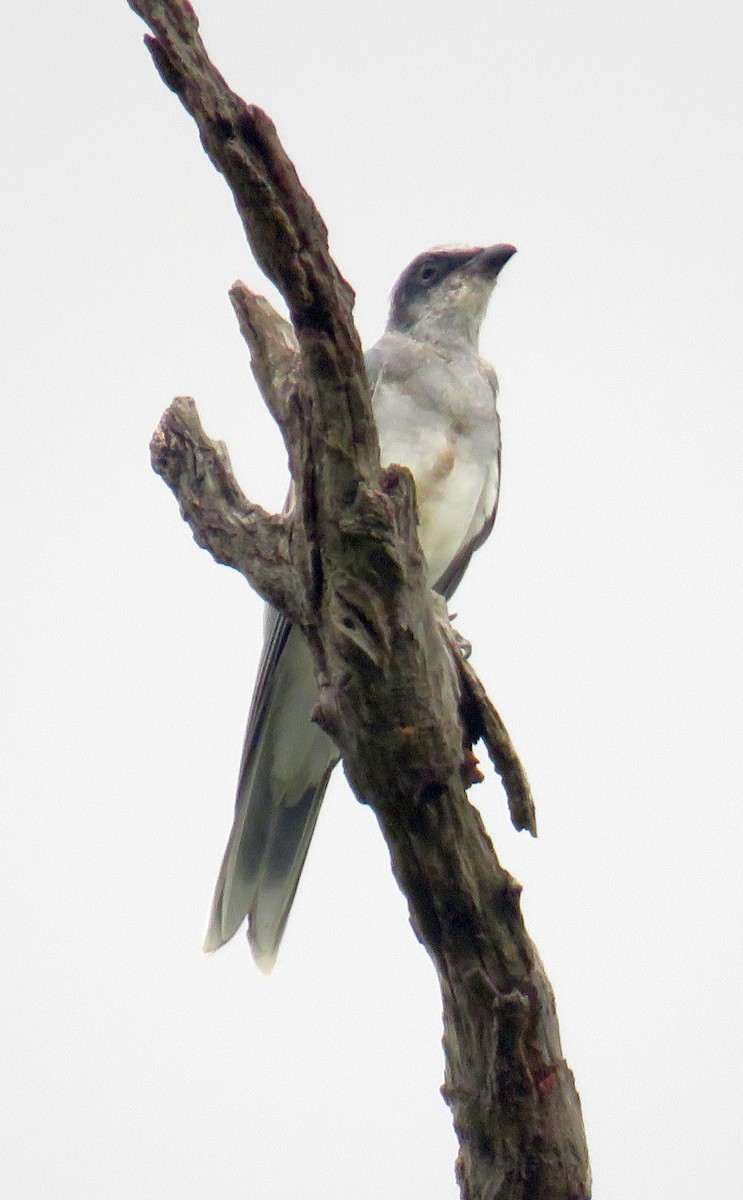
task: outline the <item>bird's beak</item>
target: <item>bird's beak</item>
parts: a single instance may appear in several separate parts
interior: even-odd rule
[[[509,244],[497,244],[478,251],[467,264],[467,268],[487,279],[495,281],[502,268],[516,252],[516,248]]]

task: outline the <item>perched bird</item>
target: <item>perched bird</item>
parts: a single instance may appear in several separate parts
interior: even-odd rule
[[[485,248],[435,249],[419,255],[401,275],[392,292],[389,321],[384,335],[365,357],[383,465],[395,463],[408,467],[415,478],[420,540],[431,586],[448,599],[457,587],[473,553],[489,535],[495,518],[500,478],[500,427],[496,409],[497,379],[493,368],[478,356],[479,331],[498,273],[515,252],[513,245],[496,245]],[[265,614],[265,640],[246,733],[238,782],[235,816],[216,887],[204,949],[211,952],[231,938],[248,917],[248,938],[257,965],[267,973],[273,966],[331,772],[340,757],[333,741],[310,719],[317,702],[313,661],[304,636],[270,605]]]

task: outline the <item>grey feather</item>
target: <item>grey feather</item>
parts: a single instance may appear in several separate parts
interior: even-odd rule
[[[232,937],[248,914],[250,944],[259,967],[266,971],[271,969],[293,899],[332,767],[339,760],[336,746],[310,718],[316,703],[313,662],[303,635],[280,614],[268,606],[264,646],[244,744],[238,782],[234,822],[218,878],[204,948],[211,952]]]
[[[500,429],[496,410],[497,382],[491,367],[478,357],[478,330],[498,272],[512,254],[512,246],[496,246],[481,250],[430,251],[412,262],[393,290],[390,320],[385,336],[365,356],[383,463],[397,462],[410,467],[416,480],[421,542],[428,561],[431,586],[448,598],[454,593],[475,549],[489,536],[495,518],[500,474]],[[273,966],[301,874],[329,777],[340,756],[333,742],[311,719],[317,700],[313,661],[304,636],[270,607],[266,612],[264,645],[243,748],[233,824],[216,886],[204,948],[211,952],[230,939],[248,916],[248,938],[257,964],[266,972]]]

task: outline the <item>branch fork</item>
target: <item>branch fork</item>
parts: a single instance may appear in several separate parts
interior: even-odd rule
[[[240,570],[261,595],[303,629],[314,652],[319,686],[317,717],[338,743],[353,792],[372,807],[388,846],[393,872],[407,899],[411,923],[435,965],[442,992],[446,1065],[444,1093],[460,1143],[456,1171],[463,1200],[588,1200],[590,1172],[577,1090],[563,1058],[552,989],[522,918],[519,886],[499,862],[478,812],[468,802],[464,786],[479,775],[470,747],[482,737],[504,785],[514,826],[536,833],[534,808],[525,775],[503,725],[441,607],[435,608],[417,541],[413,480],[402,467],[382,470],[359,340],[352,321],[353,294],[329,255],[326,227],[301,185],[267,115],[234,94],[206,55],[192,7],[184,0],[128,0],[151,29],[146,41],[160,75],[195,119],[206,154],[228,183],[255,259],[286,299],[291,325],[241,283],[230,294],[261,391],[285,438],[293,483],[291,506],[282,515],[269,514],[242,495],[224,446],[205,436],[193,401],[180,396],[169,406],[152,440],[152,465],[173,490],[197,541],[219,561]]]
[[[302,628],[312,645],[318,645],[318,614],[306,601],[313,584],[307,547],[307,519],[294,505],[286,514],[271,514],[247,499],[236,481],[226,446],[205,435],[193,399],[178,396],[165,413],[151,443],[152,465],[174,491],[197,544],[210,551],[215,560],[239,570],[260,594]],[[417,539],[414,483],[407,469],[394,465],[378,473],[376,487],[361,481],[338,516],[339,535],[351,542],[375,539],[373,548],[363,548],[363,576],[340,573],[329,599],[333,639],[339,659],[365,660],[368,667],[384,675],[394,648],[387,597],[406,579],[406,565],[399,547],[408,547],[407,559],[418,575],[425,569]],[[229,292],[242,334],[250,349],[252,370],[266,404],[281,430],[293,466],[292,495],[304,497],[311,493],[315,472],[308,432],[312,427],[312,394],[293,327],[266,300],[238,280]],[[448,651],[448,663],[456,684],[464,731],[460,769],[469,784],[482,778],[467,753],[482,738],[504,785],[514,826],[536,835],[536,818],[528,781],[505,728],[463,650],[463,640],[452,628],[443,598],[432,597],[437,625]],[[324,727],[341,739],[340,704],[329,699],[333,688],[326,684],[318,715]]]

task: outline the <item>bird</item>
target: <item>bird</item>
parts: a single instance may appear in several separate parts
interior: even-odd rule
[[[392,292],[385,334],[364,356],[383,466],[398,464],[410,469],[415,482],[420,544],[425,558],[429,585],[448,601],[460,582],[474,551],[485,541],[493,528],[499,495],[501,447],[500,424],[496,406],[498,383],[494,369],[478,355],[479,333],[498,274],[516,251],[509,243],[485,247],[435,248],[418,255],[401,274]],[[232,938],[247,918],[249,943],[256,965],[266,974],[273,968],[330,776],[340,757],[335,743],[311,718],[318,701],[314,665],[307,640],[281,613],[267,604],[264,619],[264,642],[242,751],[233,822],[213,898],[203,950],[211,953]]]

